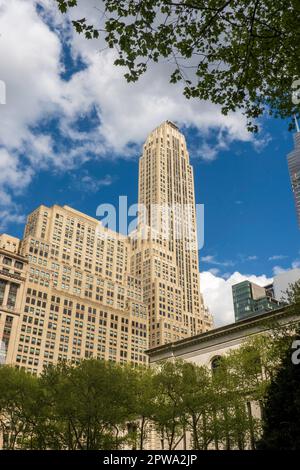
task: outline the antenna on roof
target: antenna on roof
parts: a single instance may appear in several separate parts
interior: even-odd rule
[[[297,132],[300,132],[299,125],[297,119],[296,114],[294,114],[294,117],[296,129]]]

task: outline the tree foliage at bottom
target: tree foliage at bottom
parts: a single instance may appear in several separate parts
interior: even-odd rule
[[[288,350],[276,375],[269,387],[265,402],[263,421],[263,437],[258,447],[262,449],[279,450],[293,450],[300,449],[300,364],[294,364],[292,360],[292,351]],[[296,335],[295,340],[300,340],[300,336]]]

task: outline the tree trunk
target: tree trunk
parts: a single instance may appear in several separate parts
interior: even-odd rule
[[[224,408],[224,416],[225,428],[225,432],[226,450],[230,450],[231,448],[229,432],[228,423],[228,412],[227,408]]]
[[[255,450],[255,440],[253,424],[253,418],[252,413],[251,402],[247,401],[247,406],[249,423],[250,437],[250,441],[251,449],[254,450]]]
[[[164,431],[162,427],[161,432],[161,445],[163,451],[164,449]]]
[[[144,431],[145,423],[145,419],[143,416],[141,424],[140,442],[140,450],[143,450],[144,438]]]
[[[215,409],[213,409],[213,418],[214,436],[215,450],[219,450],[219,439],[217,427],[217,415]]]
[[[200,450],[200,448],[198,434],[197,424],[198,420],[197,420],[195,415],[193,413],[192,417],[192,421],[193,433],[194,446],[195,450]]]
[[[206,414],[204,411],[202,416],[203,426],[203,450],[207,450],[207,423]]]

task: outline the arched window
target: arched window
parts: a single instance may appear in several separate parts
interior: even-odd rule
[[[216,356],[211,360],[211,368],[212,372],[214,372],[220,367],[221,357],[220,355]]]

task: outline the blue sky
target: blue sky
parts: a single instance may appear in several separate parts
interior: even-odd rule
[[[300,264],[299,233],[285,155],[293,148],[293,134],[287,131],[288,123],[268,118],[260,120],[261,131],[257,137],[246,132],[245,120],[239,112],[225,118],[214,104],[184,99],[181,85],[171,85],[168,81],[170,66],[165,64],[154,65],[137,84],[127,84],[123,77],[123,71],[113,65],[113,51],[99,52],[101,44],[86,40],[74,34],[69,25],[69,18],[59,15],[53,1],[15,0],[8,2],[0,0],[0,51],[1,61],[0,80],[5,81],[7,92],[7,105],[0,105],[0,230],[22,237],[25,215],[41,204],[67,204],[94,217],[100,203],[111,203],[117,206],[119,195],[127,195],[129,204],[137,201],[138,160],[143,142],[150,131],[166,119],[175,121],[186,137],[194,170],[196,202],[205,204],[205,246],[200,252],[203,289],[212,308],[230,310],[231,306],[221,304],[225,288],[229,300],[231,283],[245,276],[263,283],[279,270]],[[93,16],[96,0],[87,0],[74,17]],[[218,316],[229,317],[226,313],[218,312]]]

